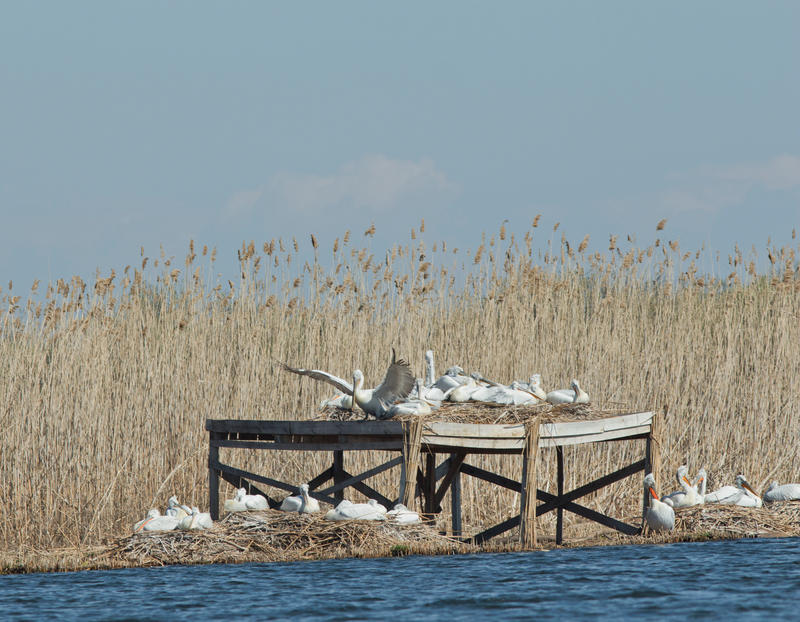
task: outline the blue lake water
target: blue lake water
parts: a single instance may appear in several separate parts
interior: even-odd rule
[[[677,619],[752,619],[800,617],[796,602],[800,589],[800,538],[788,538],[641,546],[601,547],[540,552],[261,564],[193,566],[0,576],[0,618],[4,620],[241,620],[250,619],[347,620],[414,619],[451,621],[467,619],[525,620],[586,619],[657,619],[668,615]]]

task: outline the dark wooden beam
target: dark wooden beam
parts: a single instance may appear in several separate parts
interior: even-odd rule
[[[520,516],[516,515],[484,531],[477,534],[467,541],[474,544],[480,544],[500,534],[517,527],[520,523]]]
[[[210,431],[209,434],[208,474],[209,488],[209,507],[212,520],[219,520],[220,511],[219,510],[219,471],[215,466],[219,459],[219,448],[212,443],[216,437],[216,432]]]
[[[440,466],[448,465],[448,467],[441,484],[435,494],[434,503],[438,508],[454,478],[459,472],[459,470],[466,457],[466,453],[452,454],[448,460]]]
[[[329,467],[308,482],[309,490],[312,491],[319,487],[323,483],[329,480],[334,476],[332,467]]]
[[[343,450],[334,450],[333,454],[332,475],[333,473],[334,487],[345,480],[344,472],[344,454]],[[343,487],[335,490],[334,498],[340,503],[344,498]]]
[[[490,482],[517,492],[521,492],[521,483],[472,465],[467,463],[463,463],[460,469],[461,473]]]
[[[340,491],[358,482],[365,480],[400,464],[402,464],[403,460],[402,455],[358,475],[349,477],[332,486],[320,491],[320,494],[327,495]],[[342,469],[342,477],[348,473]]]
[[[249,481],[239,476],[234,476],[223,471],[221,474],[221,478],[228,482],[235,488],[245,488],[248,490],[248,494],[259,494],[264,496],[267,501],[270,508],[273,509],[277,509],[281,506],[281,501],[275,500],[267,494],[259,489]]]
[[[557,465],[557,495],[560,499],[563,495],[564,473],[564,464],[563,447],[561,446],[556,447]],[[559,506],[557,509],[556,532],[556,545],[561,546],[563,539],[563,507]]]
[[[451,504],[452,526],[452,532],[453,536],[460,537],[462,534],[461,498],[461,474],[459,469],[454,476],[451,485]]]

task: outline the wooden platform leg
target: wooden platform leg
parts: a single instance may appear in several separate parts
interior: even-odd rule
[[[212,520],[216,521],[219,520],[219,473],[215,467],[219,460],[219,449],[213,442],[217,437],[217,433],[212,431],[209,435],[208,477],[209,483],[209,510]]]
[[[645,460],[644,474],[652,473],[658,482],[660,467],[660,448],[661,438],[660,433],[661,419],[654,413],[651,423],[651,429],[646,441]],[[650,501],[650,496],[647,490],[643,490],[643,495],[642,518],[641,533],[645,534],[647,530],[645,519],[646,514]]]
[[[400,502],[411,510],[415,510],[415,503],[418,471],[420,460],[420,450],[422,426],[420,419],[403,421],[403,463],[401,471],[401,478],[399,496]]]
[[[451,498],[452,532],[452,536],[462,536],[461,505],[461,475],[460,471],[454,476],[450,486]],[[451,459],[455,459],[455,454],[451,454]]]
[[[333,477],[334,485],[338,484],[346,479],[344,468],[343,455],[343,450],[335,450],[333,453]],[[334,492],[334,498],[338,504],[340,502],[344,499],[344,490],[343,489]]]
[[[423,510],[425,514],[434,514],[436,511],[436,502],[435,498],[436,494],[436,455],[433,453],[427,453],[425,456],[425,475],[423,491],[424,502],[424,506]]]
[[[556,446],[557,466],[557,495],[560,499],[563,494],[564,476],[564,465],[563,446]],[[556,532],[556,544],[561,545],[563,541],[563,507],[557,507]]]
[[[533,421],[526,424],[525,443],[523,453],[523,462],[520,507],[520,524],[519,537],[520,545],[524,548],[531,548],[536,546],[536,525],[537,473],[536,464],[538,452],[540,417],[536,417]]]

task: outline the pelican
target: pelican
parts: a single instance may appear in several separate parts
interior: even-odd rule
[[[165,514],[173,516],[179,519],[183,518],[191,513],[191,508],[179,503],[177,496],[173,495],[168,500],[168,507]]]
[[[266,499],[263,495],[257,494],[254,495],[246,494],[246,489],[241,488],[236,492],[241,495],[241,499],[247,510],[263,510],[268,508],[268,503]]]
[[[202,530],[209,529],[213,526],[213,522],[209,513],[201,513],[198,507],[192,507],[190,514],[182,519],[179,524],[178,527],[183,530]]]
[[[426,369],[425,386],[432,387],[436,381],[434,359],[434,354],[432,350],[426,350],[425,355]]]
[[[571,389],[565,389],[555,390],[547,393],[545,397],[546,401],[552,404],[571,403],[589,403],[589,397],[587,393],[581,389],[577,380],[573,379],[571,382]]]
[[[329,407],[333,408],[352,409],[352,396],[350,395],[340,393],[333,397],[323,400],[320,404],[320,410]]]
[[[489,386],[479,388],[470,395],[470,400],[497,404],[516,405],[526,404],[537,401],[533,394],[523,389],[521,385],[516,381],[512,382],[511,386],[507,386],[481,378],[484,381],[489,382]]]
[[[701,468],[698,472],[697,476],[692,484],[698,491],[698,495],[700,499],[700,504],[704,503],[706,493],[707,481],[707,474],[705,468]]]
[[[392,351],[392,359],[382,383],[374,389],[363,389],[364,376],[362,370],[356,369],[353,373],[353,385],[346,381],[325,371],[296,368],[283,364],[284,369],[293,373],[310,377],[331,384],[341,391],[353,396],[356,404],[367,413],[381,419],[386,417],[390,406],[394,401],[408,396],[414,384],[414,377],[409,368],[408,363],[401,359],[396,360],[394,348]]]
[[[305,483],[299,486],[299,494],[287,497],[283,501],[279,509],[286,512],[313,513],[320,511],[319,501],[309,496],[309,485]]]
[[[246,492],[245,488],[238,488],[233,499],[226,499],[224,503],[224,510],[227,512],[233,512],[246,511],[249,509],[244,499]]]
[[[366,503],[355,504],[347,500],[343,500],[336,508],[327,512],[324,518],[327,520],[337,521],[350,520],[386,520],[387,509],[373,498]]]
[[[645,515],[645,519],[648,526],[654,531],[670,531],[674,529],[675,521],[675,517],[673,508],[659,500],[658,496],[654,490],[655,484],[654,476],[650,473],[645,476],[644,481],[645,488],[650,494],[650,503]]]
[[[453,366],[447,370],[443,376],[439,377],[433,385],[433,387],[439,388],[441,391],[446,392],[459,386],[470,383],[472,380],[469,376],[465,375],[463,368],[459,366]]]
[[[390,407],[387,413],[388,419],[397,415],[429,415],[440,407],[442,401],[432,400],[426,397],[419,397],[409,399],[395,404]],[[425,395],[420,379],[417,379],[416,390],[417,395]]]
[[[800,484],[794,483],[779,485],[777,481],[773,481],[763,495],[763,500],[767,502],[800,500]]]
[[[735,505],[747,507],[762,507],[762,500],[753,490],[743,475],[740,474],[735,477],[735,486],[725,486],[711,493],[706,494],[704,498],[705,503],[713,503],[727,505]]]
[[[447,396],[448,401],[460,403],[469,401],[474,392],[483,387],[483,385],[478,384],[474,377],[478,374],[473,374],[473,377],[466,377],[468,380],[449,389]]]
[[[541,388],[541,374],[533,374],[530,378],[528,383],[527,390],[540,400],[546,401],[546,395],[545,391]]]
[[[154,508],[148,511],[144,520],[137,522],[134,526],[134,533],[145,531],[164,531],[176,529],[179,523],[179,519],[173,516],[161,515],[159,510]]]
[[[698,493],[697,486],[692,484],[687,478],[688,470],[688,465],[682,465],[677,468],[676,479],[683,490],[674,492],[661,497],[661,501],[674,508],[690,507],[703,503],[702,499]]]
[[[417,512],[410,510],[403,504],[396,504],[392,509],[386,513],[387,518],[398,524],[415,524],[421,522],[419,514]]]

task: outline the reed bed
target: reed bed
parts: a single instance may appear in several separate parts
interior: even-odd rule
[[[540,227],[538,218],[527,232],[485,234],[474,252],[425,239],[424,225],[414,229],[408,243],[373,250],[374,227],[330,241],[272,240],[239,248],[241,273],[234,281],[215,278],[216,250],[191,246],[185,258],[140,256],[135,266],[97,276],[91,285],[79,277],[30,288],[25,300],[12,282],[0,292],[4,312],[0,318],[0,549],[7,552],[90,547],[129,533],[134,522],[173,493],[192,505],[207,506],[205,418],[311,419],[318,416],[318,402],[334,393],[329,386],[281,372],[279,363],[317,367],[347,378],[357,366],[365,371],[368,384],[380,382],[392,346],[422,376],[424,350],[435,350],[439,373],[454,363],[504,382],[541,372],[545,388],[566,387],[575,376],[592,396],[592,408],[600,412],[655,410],[663,419],[661,488],[667,492],[678,464],[708,468],[711,487],[728,483],[741,471],[758,490],[772,480],[800,480],[798,385],[800,366],[800,276],[795,248],[766,248],[761,256],[734,249],[728,258],[688,251],[666,236],[643,248],[611,238],[606,251],[596,252]],[[329,465],[330,455],[222,450],[223,462],[300,484]],[[518,512],[518,495],[465,477],[462,488],[464,529],[474,533]],[[567,490],[642,455],[641,441],[565,449]],[[637,514],[642,483],[631,478],[584,499],[590,506],[617,516]],[[474,464],[519,479],[520,460],[489,455]],[[389,458],[385,451],[346,456],[346,470],[367,469]],[[540,452],[540,488],[555,490],[555,461],[547,449]],[[398,474],[392,469],[369,482],[387,495],[397,494]],[[438,527],[446,529],[449,503],[446,498]],[[552,513],[540,521],[541,534],[553,527]],[[567,512],[566,527],[581,525]]]

